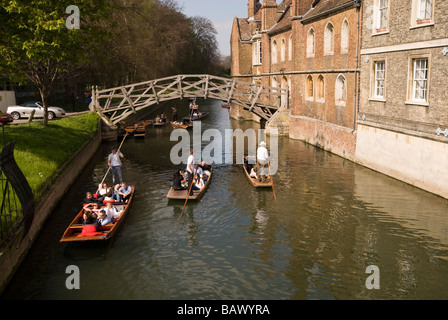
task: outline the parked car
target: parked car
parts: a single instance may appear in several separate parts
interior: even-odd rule
[[[29,118],[33,110],[35,112],[34,115],[35,118],[44,118],[44,109],[41,102],[27,102],[20,105],[13,106],[9,106],[6,112],[10,114],[15,121],[21,118]],[[66,113],[64,109],[58,107],[48,106],[48,118],[49,120],[65,116]]]

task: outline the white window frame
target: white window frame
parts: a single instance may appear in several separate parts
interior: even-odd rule
[[[412,0],[411,28],[411,29],[416,28],[430,26],[434,25],[434,19],[435,1],[437,0]],[[429,8],[430,12],[429,16],[426,15],[422,17],[421,14],[423,10],[423,6],[425,6],[425,12],[427,12]],[[428,1],[430,1],[429,7],[426,8]]]
[[[274,39],[272,41],[272,64],[276,64],[278,61],[278,48],[277,41],[278,40]]]
[[[309,101],[313,101],[314,99],[314,94],[315,90],[314,85],[314,80],[312,76],[313,75],[308,75],[305,79],[306,83],[305,84],[305,91],[306,89],[305,95],[305,99]]]
[[[292,35],[289,36],[288,51],[288,60],[290,61],[292,60],[293,50],[293,42]]]
[[[384,60],[377,60],[373,62],[373,82],[374,80],[373,87],[373,98],[380,99],[385,99],[386,81],[386,61]],[[378,94],[378,92],[381,87],[382,91],[382,94]],[[378,68],[382,65],[382,69]],[[382,83],[382,87],[378,84]]]
[[[262,44],[261,40],[255,40],[253,43],[253,65],[261,65],[262,63]]]
[[[318,76],[316,82],[316,101],[321,103],[325,102],[325,77],[321,74],[319,75]],[[319,95],[320,88],[320,81],[322,81],[322,96]],[[321,79],[323,80],[320,80]]]
[[[416,55],[409,57],[408,89],[407,104],[413,104],[425,106],[429,106],[430,70],[431,62],[430,55]],[[423,99],[417,96],[420,90],[423,95]]]
[[[390,4],[390,0],[375,0],[374,5],[374,7],[373,20],[374,18],[372,32],[373,30],[373,35],[379,35],[387,33],[389,33]],[[383,26],[382,22],[382,14],[384,14],[386,18]]]

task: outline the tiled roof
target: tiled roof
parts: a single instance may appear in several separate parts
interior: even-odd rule
[[[331,11],[339,7],[343,7],[346,3],[347,4],[355,2],[352,0],[316,0],[313,5],[315,5],[313,9],[307,12],[302,18],[303,19],[309,19],[314,18],[329,11]]]

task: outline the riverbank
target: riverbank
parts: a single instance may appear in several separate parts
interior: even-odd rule
[[[23,237],[22,232],[18,231],[13,239],[4,244],[0,250],[0,292],[2,292],[32,246],[45,222],[53,210],[95,153],[101,143],[101,128],[98,116],[94,112],[52,122],[46,127],[37,122],[24,125],[10,126],[6,127],[3,138],[5,143],[17,141],[14,154],[16,162],[28,180],[34,195],[36,203],[36,209],[32,225],[28,233]]]

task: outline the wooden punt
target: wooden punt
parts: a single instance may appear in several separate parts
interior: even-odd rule
[[[169,121],[161,122],[155,122],[154,120],[154,127],[163,127],[169,124],[170,123]]]
[[[193,128],[193,125],[188,123],[187,124],[183,124],[172,122],[171,121],[171,126],[174,128],[178,128],[189,129]]]
[[[101,234],[93,236],[82,236],[83,224],[81,224],[81,219],[83,215],[84,210],[82,209],[76,216],[65,231],[59,242],[77,242],[90,241],[107,240],[112,238],[116,235],[123,225],[129,213],[130,208],[134,195],[134,186],[132,186],[132,194],[127,203],[114,203],[114,207],[120,210],[120,216],[115,223],[106,225],[98,228],[97,232],[100,232]]]
[[[266,182],[262,182],[257,179],[250,177],[250,172],[248,172],[246,164],[243,164],[243,171],[244,171],[247,178],[253,187],[260,188],[265,188],[272,187],[272,182],[270,177],[267,178]]]
[[[188,197],[188,200],[198,200],[202,198],[209,186],[210,185],[213,172],[213,166],[211,166],[210,171],[210,175],[205,183],[205,184],[202,190],[193,190],[193,194]],[[174,200],[186,200],[188,195],[188,190],[176,190],[171,187],[166,197],[169,199]]]
[[[204,119],[208,117],[209,113],[208,112],[204,112],[202,113],[197,114],[199,115],[193,116],[191,117],[191,121],[196,121]],[[190,117],[188,116],[185,117],[184,116],[182,120],[186,122],[190,122]]]
[[[129,134],[138,133],[136,132],[140,133],[145,130],[147,126],[151,126],[153,124],[153,120],[141,120],[143,121],[136,122],[131,125],[127,126],[125,129],[125,131]]]

